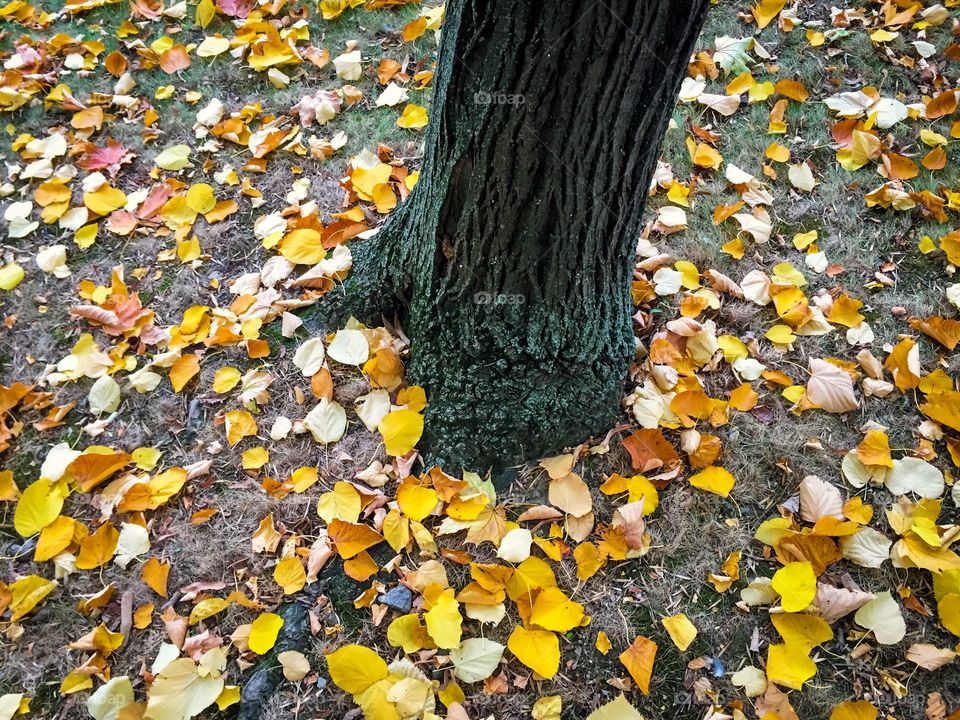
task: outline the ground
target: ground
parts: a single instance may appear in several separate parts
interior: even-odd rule
[[[268,32],[253,19],[231,19],[242,4],[226,3],[204,29],[194,20],[198,10],[140,3],[43,7],[54,19],[17,0],[5,7],[2,34],[6,181],[1,208],[28,199],[32,219],[40,219],[38,190],[51,174],[24,179],[29,139],[64,133],[71,147],[51,163],[73,189],[72,200],[20,238],[8,213],[0,279],[23,267],[23,280],[0,292],[0,383],[33,385],[35,407],[24,407],[5,389],[0,405],[10,434],[0,467],[0,693],[30,697],[28,718],[85,718],[87,698],[110,677],[131,677],[136,702],[146,702],[156,655],[201,601],[239,591],[244,599],[190,626],[183,654],[194,659],[222,645],[229,653],[225,685],[242,686],[258,656],[245,644],[246,624],[290,601],[309,606],[315,625],[302,648],[312,670],[301,680],[281,682],[263,718],[359,717],[358,705],[330,674],[326,657],[339,648],[364,645],[388,662],[405,653],[387,642],[387,628],[398,615],[366,590],[391,588],[435,555],[458,593],[472,580],[468,563],[498,563],[493,542],[471,543],[462,532],[436,535],[439,555],[421,535],[395,555],[384,542],[368,551],[380,571],[357,582],[334,555],[304,589],[285,594],[273,572],[279,561],[323,547],[329,526],[316,509],[356,480],[369,510],[358,520],[380,528],[411,466],[353,414],[354,401],[383,383],[368,366],[338,362],[313,306],[298,308],[281,301],[317,300],[342,274],[304,290],[279,284],[264,323],[239,321],[250,306],[229,284],[292,249],[283,232],[332,225],[334,212],[376,228],[413,185],[421,160],[421,128],[397,126],[407,106],[430,108],[429,76],[438,43],[439,10],[430,3],[326,2],[304,11],[274,6],[263,14],[306,46],[330,53],[277,66],[289,81],[253,69],[242,40],[215,58],[200,57],[196,46],[208,36]],[[944,345],[910,326],[909,318],[954,317],[950,242],[959,180],[952,114],[928,119],[924,105],[956,85],[958,51],[951,43],[957,12],[933,6],[923,20],[904,3],[835,13],[826,3],[801,4],[759,29],[748,4],[723,1],[711,6],[690,74],[705,76],[705,93],[744,100],[727,116],[685,84],[662,148],[664,169],[650,198],[635,287],[639,347],[620,427],[576,450],[574,471],[588,486],[597,531],[575,540],[577,523],[523,520],[523,511],[557,502],[547,470],[530,462],[495,500],[506,518],[532,530],[559,586],[590,618],[575,629],[559,632],[560,670],[544,681],[510,651],[485,682],[459,682],[468,718],[526,718],[539,699],[559,695],[564,718],[582,718],[621,693],[646,717],[826,717],[840,702],[869,701],[883,716],[937,720],[960,710],[960,663],[927,670],[905,657],[916,643],[953,649],[960,624],[944,599],[960,593],[952,551],[935,572],[885,560],[874,569],[844,557],[819,575],[821,585],[892,594],[906,623],[905,637],[885,644],[849,615],[832,623],[832,638],[809,650],[817,671],[796,690],[781,681],[755,699],[730,680],[745,665],[771,670],[767,648],[781,642],[768,611],[779,599],[748,607],[739,593],[752,579],[772,577],[788,559],[754,537],[762,522],[784,517],[810,532],[797,500],[802,479],[813,474],[874,508],[868,525],[894,542],[900,534],[887,512],[897,500],[886,485],[853,486],[840,464],[872,428],[888,438],[891,458],[922,457],[947,474],[936,536],[949,547],[959,517],[949,437],[960,428],[940,414],[935,429],[920,408],[943,395],[922,384],[868,397],[857,382],[857,409],[839,414],[810,406],[804,391],[810,359],[835,358],[854,364],[864,348],[883,362],[906,336],[917,342],[921,372],[953,389],[958,358]],[[676,320],[689,309],[697,284],[669,288],[677,260],[722,273],[738,283],[752,271],[804,278],[803,295],[824,302],[833,332],[781,341],[773,327],[801,330],[786,314],[717,289],[691,317],[716,323],[712,335],[737,337],[767,369],[788,375],[751,377],[756,403],[695,427],[720,438],[722,465],[737,481],[727,496],[690,485],[696,466],[672,473],[640,468],[623,445],[640,427],[630,394],[662,361],[646,356],[663,339],[684,348]],[[18,505],[56,444],[160,450],[155,467],[127,465],[121,479],[209,461],[211,465],[153,508],[100,513],[110,482],[70,494],[60,514],[79,522],[54,561],[34,561],[34,543],[14,528]],[[201,182],[237,206],[221,220],[142,217],[128,234],[112,232],[104,219],[92,245],[81,247],[72,225],[56,219],[82,203],[87,138],[100,149],[113,138],[136,156],[106,181],[130,197],[163,181],[174,196]],[[115,335],[67,310],[107,302],[80,281],[109,288],[115,267],[161,329],[182,326],[191,305],[238,334],[228,343],[176,342],[156,388],[138,393],[127,378],[161,350],[136,327]],[[910,107],[910,116],[878,131],[864,112],[856,128],[917,165],[943,135],[946,164],[903,178],[914,207],[869,207],[864,196],[885,182],[879,148],[855,170],[842,167],[837,150],[855,142],[826,98],[864,88]],[[643,546],[581,581],[572,550],[583,542],[617,544],[612,524],[627,495],[599,490],[611,476],[634,477],[643,471],[659,484],[659,507],[647,517]],[[300,420],[328,393],[321,374],[305,378],[293,355],[313,335],[325,337],[333,400],[348,409],[349,427],[342,439],[324,444],[298,426],[282,440],[269,437],[277,416]],[[116,348],[109,372],[122,389],[121,405],[97,418],[87,398],[98,372],[59,378],[53,370],[86,332],[106,351]],[[65,573],[94,530],[108,524],[145,524],[150,547],[123,569],[108,556],[95,568]],[[763,183],[772,227],[767,243],[714,214],[743,195],[729,180],[732,165]],[[441,692],[436,714],[457,719],[447,650],[421,649],[410,656]],[[690,371],[710,398],[722,398],[750,379],[713,356]],[[340,112],[296,135],[291,107],[322,90],[340,90]],[[641,692],[618,657],[639,635],[658,643],[648,693]],[[217,371],[229,367],[269,374],[268,397],[238,399],[240,387],[214,390]],[[59,582],[31,611],[13,620],[8,587],[30,576]],[[464,620],[463,637],[485,636],[504,645],[529,608],[508,600],[506,617],[495,626]],[[248,143],[231,141],[229,132],[255,132],[278,117],[284,136],[256,167]],[[853,337],[828,311],[844,293],[863,302],[859,311],[875,337]],[[144,609],[121,647],[79,641],[99,624],[119,632],[125,606]],[[243,121],[198,138],[196,114],[214,98]],[[44,39],[50,55],[34,68],[43,88],[20,107],[15,98],[29,87],[14,71]],[[390,332],[366,333],[368,347],[408,357],[401,328],[388,318]],[[175,358],[203,349],[198,372],[176,391],[166,375]],[[678,649],[660,620],[683,612],[699,632],[688,648]],[[64,244],[70,276],[42,272],[35,259],[39,250]],[[170,563],[166,596],[140,580],[148,557]],[[408,101],[378,108],[379,69],[408,91]],[[256,420],[255,434],[230,445],[225,419],[240,410]],[[136,87],[117,92],[105,58],[120,50]],[[363,55],[359,79],[336,76],[334,59],[356,46]],[[157,169],[161,149],[190,145],[191,166]],[[420,409],[395,368],[392,408]],[[708,578],[738,552],[738,573],[726,590]],[[781,79],[796,79],[810,94],[803,103],[769,87]],[[664,435],[677,450],[692,437],[679,422],[661,421]],[[371,196],[358,170],[383,166],[390,175]],[[789,164],[806,163],[817,183],[811,190],[788,179]],[[287,479],[303,467],[318,467],[317,483],[294,491]],[[692,158],[688,139],[719,151],[718,168]],[[281,234],[255,233],[255,220],[282,211]],[[280,533],[264,552],[252,543],[265,518]],[[241,454],[261,446],[270,452],[267,464],[243,469]],[[437,604],[437,586],[417,589],[414,612]],[[768,132],[777,101],[786,101],[784,134]],[[61,423],[34,426],[48,411],[74,402]],[[298,313],[305,326],[284,335],[280,314]],[[724,56],[729,39],[755,36],[757,44]],[[191,64],[169,73],[157,65],[177,61],[181,43]],[[434,533],[451,511],[449,505],[422,522]],[[108,103],[115,93],[140,98],[129,110]],[[96,103],[105,103],[102,128],[87,124]],[[105,588],[114,590],[101,606],[79,606]],[[789,148],[789,162],[769,157],[771,142]],[[257,192],[229,183],[227,164]],[[604,655],[594,647],[600,630],[613,648]],[[76,103],[52,91],[56,82],[66,84]],[[945,199],[948,212],[938,218],[933,196]],[[288,195],[303,178],[311,182],[299,197]],[[812,250],[796,235],[817,231]],[[117,36],[131,18],[140,33]],[[258,282],[246,296],[267,297]],[[323,147],[340,132],[346,143]],[[432,475],[421,488],[444,486]]]

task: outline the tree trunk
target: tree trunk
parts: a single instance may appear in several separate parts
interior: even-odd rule
[[[431,119],[425,136],[425,159],[419,185],[376,237],[358,245],[353,273],[345,288],[369,316],[402,307],[411,344],[410,379],[425,386],[429,403],[424,441],[429,460],[453,470],[499,468],[576,443],[607,430],[615,421],[628,365],[636,350],[631,325],[630,282],[644,203],[668,119],[707,5],[707,0],[548,0],[449,0],[443,29]]]

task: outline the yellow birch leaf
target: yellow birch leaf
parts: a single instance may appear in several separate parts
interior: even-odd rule
[[[261,655],[270,651],[275,644],[280,630],[285,622],[279,615],[272,613],[262,613],[251,623],[247,646],[254,652]]]
[[[696,637],[698,632],[696,628],[683,612],[673,616],[663,618],[661,622],[675,644],[679,650],[684,651],[687,649]]]
[[[816,593],[816,577],[810,562],[792,562],[777,570],[772,579],[772,588],[781,595],[781,605],[786,612],[798,612],[805,609],[813,600]]]
[[[620,662],[624,665],[639,688],[645,695],[649,695],[649,684],[651,677],[658,646],[656,642],[642,636],[637,636],[631,646],[619,656]]]
[[[296,556],[290,556],[280,560],[274,570],[273,576],[275,581],[283,590],[284,594],[291,595],[296,593],[303,589],[306,583],[306,572],[300,559]]]
[[[559,639],[554,632],[543,630],[528,630],[518,625],[511,634],[508,640],[508,648],[519,661],[542,677],[549,679],[553,677],[559,669],[560,655]]]
[[[373,651],[368,648],[357,645],[347,645],[327,655],[326,659],[330,676],[332,680],[339,688],[352,695],[356,695],[365,691],[375,683],[387,677],[389,673],[386,663]]]

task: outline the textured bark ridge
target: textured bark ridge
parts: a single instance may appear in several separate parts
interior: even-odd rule
[[[614,421],[634,346],[629,292],[633,257],[645,198],[667,121],[707,4],[706,0],[603,0],[593,3],[576,0],[450,0],[443,32],[421,180],[407,201],[374,239],[358,245],[353,276],[345,286],[347,306],[368,317],[401,308],[412,343],[411,378],[427,388],[429,404],[424,442],[430,459],[453,470],[498,468],[581,441],[608,428]]]

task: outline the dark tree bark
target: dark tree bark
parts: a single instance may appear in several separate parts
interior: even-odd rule
[[[630,281],[644,203],[668,119],[707,5],[707,0],[449,0],[443,31],[423,168],[419,185],[376,237],[357,245],[353,274],[344,287],[346,307],[367,317],[402,309],[411,343],[410,378],[426,387],[429,401],[424,441],[429,459],[453,470],[499,468],[576,443],[606,430],[615,421],[628,365],[636,350],[631,325]]]

